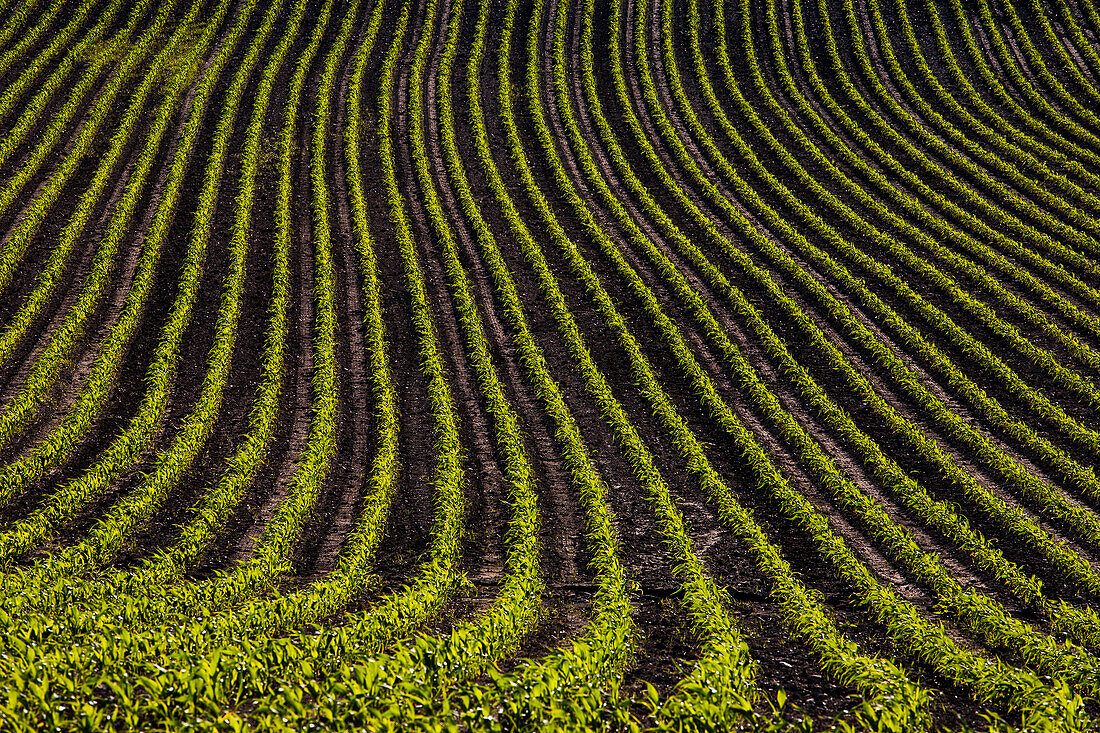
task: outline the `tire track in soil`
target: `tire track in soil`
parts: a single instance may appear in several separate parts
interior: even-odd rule
[[[36,283],[38,273],[52,253],[50,244],[65,225],[75,210],[75,206],[73,211],[58,215],[48,215],[37,236],[30,241],[22,262],[14,272],[8,287],[0,295],[0,311],[7,321],[7,315],[16,311],[30,292],[20,287],[25,284],[32,285]],[[121,191],[134,166],[134,162],[128,162],[136,145],[131,138],[123,155],[116,189],[104,204],[102,192],[85,231],[96,231],[108,217],[106,213],[98,220],[94,212],[104,211],[109,212],[121,196]],[[71,185],[74,195],[60,197],[60,201],[65,203],[78,201],[77,192],[83,194],[92,178],[99,163],[97,159],[94,164],[78,166]],[[28,132],[27,139],[34,140],[44,131],[38,129],[57,114],[66,90],[57,91],[54,99],[42,110],[39,123]],[[113,123],[122,113],[121,106],[115,106],[110,111],[104,127],[109,130],[113,129]],[[10,239],[17,222],[6,231],[5,239]],[[71,261],[68,270],[82,271],[78,262],[75,266]],[[0,130],[10,129],[10,124],[0,122]],[[11,358],[0,370],[19,359]],[[93,238],[85,234],[81,239],[81,243]],[[8,175],[0,174],[0,180],[7,181]],[[25,216],[26,208],[19,215]],[[74,134],[70,143],[78,136]],[[110,137],[104,134],[104,141]],[[78,248],[76,258],[80,257]]]
[[[1051,137],[1068,141],[1075,145],[1081,145],[1080,140],[1074,140],[1057,126],[1050,126],[1046,121],[1050,117],[1041,105],[1034,105],[1029,97],[1008,73],[997,54],[977,12],[973,12],[966,16],[965,20],[983,61],[1000,82],[1007,95],[1027,114],[1047,128],[1046,139]],[[992,99],[983,97],[989,106],[993,108],[1005,119],[1021,120],[1012,124],[1023,133],[1038,139],[1036,135],[1025,128],[1027,123],[1014,112],[1005,111],[998,95]],[[944,24],[950,38],[960,39],[951,41],[954,47],[963,47],[963,31],[959,26],[952,9],[940,14],[949,20]],[[1020,74],[1037,95],[1040,84],[1030,68],[1022,65],[1017,68]],[[1077,163],[1085,164],[1075,156],[1067,153],[1058,145],[1058,150]],[[964,59],[968,67],[976,67],[974,59],[967,53]],[[1054,109],[1058,108],[1058,100],[1048,97],[1044,100]],[[1077,180],[1078,184],[1087,189],[1087,181]],[[1071,171],[1062,169],[1066,175],[1075,175]]]
[[[691,622],[680,604],[671,600],[679,595],[679,583],[672,573],[672,559],[667,552],[650,506],[624,459],[621,468],[604,474],[609,488],[608,499],[615,514],[623,550],[621,560],[628,573],[639,585],[639,592],[631,596],[641,636],[634,662],[623,679],[627,689],[642,690],[642,680],[655,684],[663,693],[672,689],[682,676],[682,666],[698,660],[698,644],[690,630]],[[551,266],[568,301],[576,305],[571,310],[595,362],[612,385],[634,385],[634,380],[613,337],[603,338],[609,327],[569,268],[552,261]],[[603,230],[617,242],[619,230],[596,202],[566,136],[552,87],[555,9],[552,3],[543,30],[541,68],[544,80],[540,94],[546,119],[555,140],[561,141],[556,151],[576,191]],[[665,438],[652,424],[650,413],[634,390],[621,390],[616,395],[653,456],[666,483],[674,494],[688,481],[683,463]],[[591,239],[584,230],[570,238],[580,247]],[[603,283],[616,303],[622,303],[606,278]],[[558,191],[552,178],[543,191]],[[622,460],[620,448],[613,441],[610,447]],[[605,429],[602,418],[597,411],[593,418]],[[565,215],[559,214],[560,224],[568,226]],[[571,225],[578,226],[573,213],[569,214]],[[685,515],[690,527],[696,518]],[[541,151],[541,143],[534,142],[534,149]],[[639,328],[634,328],[635,337],[640,337]],[[593,257],[582,255],[592,263]]]
[[[1004,68],[994,49],[978,14],[974,13],[967,18],[976,43],[983,54],[983,58],[990,69],[1001,82],[1003,87],[1022,109],[1027,110],[1039,120],[1046,116],[1039,113],[1030,103],[1026,94],[1022,92]],[[1040,87],[1038,81],[1029,67],[1018,65],[1021,74],[1036,92]],[[1052,107],[1056,107],[1055,100],[1047,98]]]
[[[1013,506],[1021,506],[1049,532],[1095,563],[1096,551],[1089,548],[1028,507],[1027,503],[1003,488],[1003,481],[988,469],[978,466],[965,447],[949,436],[906,397],[894,388],[890,379],[856,347],[846,341],[823,318],[815,318],[819,326],[838,347],[846,359],[869,378],[883,399],[904,418],[937,443],[959,467],[975,478],[984,488]],[[910,368],[924,386],[945,404],[948,409],[960,416],[985,438],[1032,474],[1058,491],[1075,507],[1090,509],[1087,503],[1059,488],[1059,482],[1048,472],[1040,468],[1021,451],[1005,441],[988,427],[985,421],[945,391],[939,382],[919,365],[908,363]],[[864,428],[883,445],[892,444],[896,449],[888,451],[894,457],[911,455],[899,437],[888,434],[875,437],[866,424]],[[900,347],[875,324],[860,318],[863,323],[879,340],[897,353],[904,354]],[[845,408],[860,423],[861,406],[850,399]],[[847,390],[839,385],[833,394],[845,395]],[[810,306],[804,305],[804,311],[811,313]],[[874,419],[865,415],[863,422]]]
[[[747,552],[716,517],[707,499],[692,482],[674,479],[683,475],[682,465],[675,471],[666,470],[664,474],[675,492],[699,552],[720,583],[732,585],[737,612],[753,636],[747,639],[754,657],[762,663],[759,678],[765,690],[786,687],[792,701],[808,707],[820,706],[814,714],[840,715],[852,703],[844,698],[848,690],[825,679],[804,650],[788,639],[769,601],[766,587]],[[696,658],[688,623],[678,605],[671,601],[676,594],[674,585],[667,589],[651,588],[639,601],[639,615],[650,620],[638,666],[628,674],[627,688],[642,690],[640,680],[655,682],[660,690],[670,690],[683,674],[678,665]],[[593,157],[608,183],[646,235],[663,246],[651,225],[634,207],[599,146],[592,146]],[[602,281],[631,323],[646,323],[644,312],[632,317],[626,304],[633,299],[618,284],[617,274],[611,273]],[[699,411],[678,377],[663,382],[667,389],[684,415]],[[652,288],[655,284],[642,264],[622,242],[618,248]],[[582,134],[591,141],[600,139],[588,121],[585,108],[580,103],[573,105],[582,123]],[[822,577],[819,585],[834,589],[830,595],[845,602],[834,578]],[[614,238],[615,227],[603,211],[593,209],[602,226]],[[583,94],[577,71],[573,66],[573,102],[580,102]],[[574,21],[571,60],[579,59],[579,26]],[[660,373],[676,369],[657,356],[653,363]],[[641,342],[655,338],[648,329],[638,328],[634,332]],[[743,471],[736,467],[722,473],[740,483]],[[575,165],[571,165],[574,181],[582,191],[586,188]],[[652,449],[665,441],[655,434],[647,440]],[[662,303],[672,302],[659,284],[656,288]],[[664,445],[662,459],[679,464]],[[565,137],[554,113],[557,139]],[[689,342],[699,348],[699,341],[685,329]],[[768,514],[768,506],[756,506],[757,515]],[[827,690],[823,701],[816,701],[811,693],[819,694]],[[637,423],[642,432],[651,432],[644,422]],[[646,408],[634,406],[634,414],[644,413]],[[713,439],[712,446],[725,439],[724,435]],[[800,545],[802,540],[793,537],[789,544]],[[594,195],[587,191],[586,199],[594,201]],[[798,565],[799,558],[790,558]]]
[[[774,99],[786,112],[797,127],[821,150],[832,159],[832,163],[873,199],[887,206],[892,205],[879,192],[863,171],[852,168],[847,162],[836,159],[829,152],[833,145],[818,135],[814,126],[804,121],[796,104],[788,98],[775,66],[771,48],[766,46],[764,39],[769,38],[769,27],[762,11],[753,15],[754,28],[753,37],[761,74],[772,91]],[[808,81],[802,79],[800,63],[795,62],[799,54],[794,39],[793,24],[787,2],[782,0],[781,12],[777,12],[776,26],[786,45],[786,56],[791,60],[788,64],[788,71],[807,103],[844,145],[856,155],[866,167],[888,180],[892,188],[908,198],[920,199],[914,191],[871,156],[863,151],[860,146],[844,128],[832,121],[832,116],[815,97]],[[813,160],[803,153],[798,145],[777,121],[768,127],[806,170],[863,219],[870,221],[877,217],[860,202],[849,200],[843,188],[824,175]],[[935,209],[933,203],[921,201],[921,208],[929,215],[959,230],[967,229],[965,224]],[[906,212],[894,211],[908,224],[923,231],[925,226]],[[763,118],[771,120],[774,116],[766,104],[753,104]],[[760,97],[754,83],[743,91],[748,98]]]
[[[878,68],[880,74],[883,78],[883,83],[891,93],[903,107],[913,115],[915,119],[921,119],[908,107],[908,103],[901,97],[900,97],[887,76],[885,76],[886,73],[877,55],[877,46],[871,52],[872,61],[875,63],[876,68]],[[942,295],[935,291],[933,287],[923,282],[918,282],[912,278],[920,278],[920,275],[910,275],[909,277],[910,284],[919,292],[926,296],[932,296],[936,298],[942,298]],[[1020,292],[1014,285],[1003,283],[1000,283],[1027,302],[1031,302],[1031,297],[1025,293]],[[1063,346],[1054,344],[1045,341],[1039,345],[1049,348],[1053,347],[1056,353],[1063,354]],[[938,140],[946,145],[951,146],[934,130],[930,129],[927,123],[921,123],[929,133],[937,137]],[[1010,321],[1019,319],[1013,315],[1006,315],[1005,313],[1001,313],[1001,317]],[[862,21],[868,34],[871,32],[867,25],[870,21],[866,17],[862,17]],[[914,253],[931,262],[935,263],[930,256],[921,254],[919,251]],[[994,303],[987,303],[995,309],[1002,310]],[[918,223],[910,222],[919,229],[923,229],[923,227]],[[1025,332],[1032,328],[1026,324],[1022,327]],[[1027,195],[1014,189],[1012,190],[1025,198]],[[1059,319],[1051,317],[1049,314],[1044,314],[1055,322],[1057,323]],[[990,172],[991,175],[1000,180],[995,172]],[[827,188],[831,188],[827,181],[823,181]],[[797,151],[792,149],[792,154],[798,155]],[[1036,306],[1042,311],[1044,307],[1041,305]],[[981,193],[975,189],[975,193],[978,195],[982,195]],[[961,280],[965,288],[965,279]],[[980,296],[984,299],[988,300],[987,296]],[[864,219],[870,220],[867,216],[863,216]],[[1012,232],[1008,232],[1008,236],[1012,236]],[[940,268],[948,272],[948,268]],[[797,117],[797,114],[792,113],[792,116]],[[1005,185],[1012,187],[1006,181]],[[940,218],[944,218],[938,214],[936,214]],[[866,156],[862,156],[866,161]],[[781,94],[779,98],[783,98]],[[791,111],[789,107],[787,111]],[[1057,284],[1053,286],[1057,288]],[[840,196],[843,200],[843,195]],[[958,322],[963,322],[957,319]],[[1034,341],[1034,336],[1031,337]],[[789,27],[788,29],[788,36],[789,34]],[[815,137],[812,134],[811,137]],[[968,257],[966,254],[964,257]],[[787,147],[790,148],[789,144]],[[966,228],[965,226],[961,228]]]
[[[855,59],[847,20],[840,11],[828,16],[836,44],[838,56],[850,83],[856,92],[877,115],[889,126],[927,155],[922,146],[912,139],[906,131],[905,125],[899,122],[872,89],[870,83],[864,78],[861,64]],[[871,44],[865,44],[867,48],[868,62],[877,73],[877,77],[889,91],[893,89],[882,65],[872,53]],[[979,195],[989,199],[991,195],[977,184],[964,172],[954,171],[961,182]],[[832,66],[832,61],[828,60],[828,77],[823,77],[825,83],[839,88],[839,83],[830,78],[836,73]],[[888,146],[898,159],[908,160],[911,164],[920,165],[918,161]],[[858,116],[862,118],[867,129],[876,129],[865,112],[859,111]],[[814,23],[814,16],[818,13],[814,8],[805,18],[808,29]],[[948,170],[953,170],[951,166],[936,157],[928,155],[934,162]],[[836,87],[834,95],[839,101],[844,99],[848,93]],[[911,112],[902,97],[893,96],[903,108]],[[823,64],[822,58],[828,59],[824,50],[818,52],[816,58]],[[934,131],[929,131],[930,135],[947,145]],[[736,63],[736,57],[730,56],[731,63]]]
[[[72,172],[63,192],[50,208],[35,234],[28,243],[8,283],[0,293],[0,308],[4,314],[15,313],[29,295],[41,271],[52,252],[61,232],[75,212],[79,198],[93,178],[98,164],[85,161]],[[38,184],[34,194],[19,197],[13,204],[28,202],[22,209],[6,216],[0,213],[0,220],[9,225],[4,229],[3,244],[7,244],[28,213],[34,202],[49,183],[54,171],[51,169]],[[0,389],[6,387],[24,367],[25,354],[29,347],[25,344],[17,348],[5,363],[0,365]],[[87,246],[84,242],[91,238],[86,232],[74,249],[61,286],[82,266],[82,246]],[[105,205],[102,191],[86,230],[97,231],[94,223],[103,221],[95,216],[101,211],[109,211],[120,194],[114,191]],[[122,158],[120,175],[124,180],[130,173],[134,163],[126,163],[135,145],[131,139]],[[76,133],[66,143],[65,151],[56,154],[58,161],[75,146]],[[116,107],[109,112],[106,127],[110,127],[110,122],[122,114]],[[40,319],[46,318],[52,306],[48,306]]]
[[[1070,57],[1080,73],[1087,79],[1093,75],[1091,70],[1075,44],[1060,21],[1050,20],[1051,26],[1058,38],[1059,42]]]
[[[1056,108],[1060,112],[1073,120],[1074,124],[1079,125],[1084,129],[1094,133],[1100,132],[1089,121],[1077,118],[1077,114],[1073,109],[1057,103],[1056,95],[1048,93],[1044,94],[1047,84],[1040,80],[1028,61],[1015,36],[1009,29],[999,9],[990,7],[990,11],[995,22],[1000,21],[1000,28],[1004,31],[1001,36],[1009,52],[1015,59],[1016,65],[1034,89]],[[986,35],[984,25],[980,23],[980,18],[975,20],[984,43],[992,43]],[[990,56],[998,63],[996,68],[1000,69],[999,59],[995,59],[992,49],[989,49]]]
[[[129,289],[126,283],[132,283],[145,237],[150,228],[170,172],[167,162],[172,160],[182,138],[203,75],[215,61],[219,50],[230,30],[227,26],[208,55],[204,65],[198,70],[181,103],[176,125],[170,137],[161,143],[157,158],[162,160],[167,164],[153,167],[160,172],[155,184],[141,198],[146,201],[145,214],[140,226],[132,230],[125,240],[132,240],[134,246],[124,258],[122,270],[111,281],[119,284],[110,297],[98,328],[95,323],[95,313],[89,318],[84,330],[85,336],[76,343],[77,352],[68,355],[71,366],[63,371],[56,383],[68,383],[55,407],[55,416],[46,426],[55,426],[71,405],[88,374],[98,352],[90,343],[89,335],[96,332],[95,344],[101,342],[120,315]],[[6,403],[22,384],[33,365],[30,360],[41,352],[64,316],[60,315],[43,334],[35,350],[9,379],[2,397]],[[134,153],[127,166],[127,177],[141,151],[136,149],[137,143],[132,140],[129,144]],[[113,192],[108,208],[116,204],[124,185],[120,183]],[[169,221],[169,230],[173,227],[179,209],[178,205]],[[101,227],[109,218],[106,209],[99,223]],[[105,307],[101,301],[96,308],[96,312]],[[143,210],[140,204],[134,214]],[[193,171],[189,171],[188,178],[195,175]],[[124,245],[118,249],[124,251]]]
[[[67,313],[79,297],[79,277],[89,269],[95,250],[93,243],[102,238],[113,207],[121,196],[122,190],[132,168],[132,164],[127,166],[122,179],[114,191],[91,236],[83,238],[84,245],[76,263],[71,263],[57,288],[60,293],[45,310],[31,330],[32,337],[24,340],[15,351],[13,360],[9,363],[11,380],[0,396],[0,404],[7,405],[17,394],[33,363],[45,348]],[[25,454],[34,443],[46,435],[42,419],[35,419],[24,433],[12,440],[4,452],[6,461]],[[8,522],[25,515],[41,497],[37,486],[0,507],[0,522]],[[68,365],[58,380],[67,387],[56,389],[47,396],[44,406],[56,412],[58,398],[64,398],[64,410],[71,407],[78,389],[76,380],[67,375],[72,372],[72,365]],[[94,323],[93,330],[99,330]]]
[[[1047,71],[1063,88],[1067,95],[1081,97],[1081,93],[1075,95],[1074,89],[1081,89],[1073,74],[1063,67],[1062,60],[1050,46],[1040,22],[1033,16],[1031,7],[1026,7],[1022,13],[1018,7],[1016,10],[1022,26],[1029,39],[1031,44],[1046,66]],[[998,6],[990,6],[991,14],[1004,30],[1003,36],[1012,39],[1013,45],[1019,43],[1002,7]],[[1073,44],[1063,35],[1060,23],[1053,18],[1048,17],[1052,30],[1063,46]],[[1025,65],[1026,55],[1021,48],[1013,48],[1014,52],[1021,61],[1021,66]],[[1036,85],[1038,89],[1046,90],[1050,87],[1045,83],[1041,86]],[[1074,51],[1067,50],[1073,64]],[[1095,124],[1082,121],[1084,125],[1096,128]],[[1085,78],[1089,77],[1090,73],[1085,71]],[[1043,95],[1050,98],[1051,94],[1047,93]]]
[[[1061,439],[1057,436],[1052,435],[1048,437],[1057,445],[1064,450],[1074,455],[1076,459],[1086,464],[1086,465],[1093,461],[1092,457],[1080,454],[1080,449],[1068,442]],[[1004,394],[1004,390],[996,385],[985,385],[987,391],[1000,398],[1003,405],[1012,410],[1012,406],[1016,399],[1010,395]],[[1049,283],[1061,296],[1066,298],[1069,302],[1083,310],[1089,310],[1089,306],[1083,304],[1070,294],[1061,289],[1057,283]],[[953,347],[949,344],[940,343],[941,348],[945,348],[949,353]],[[941,398],[950,403],[950,399],[945,399],[941,389],[937,393]],[[982,379],[981,375],[970,374],[972,378]],[[834,293],[843,300],[843,296],[838,293]],[[935,336],[930,336],[931,340],[935,341]],[[974,417],[968,417],[973,423]],[[793,44],[793,40],[789,39],[789,43]],[[827,285],[832,290],[836,289]],[[990,429],[989,424],[985,428]],[[932,391],[936,391],[937,388]]]
[[[511,404],[520,417],[526,436],[526,450],[535,472],[540,490],[543,549],[552,559],[548,586],[575,584],[584,576],[584,550],[579,548],[576,539],[584,535],[584,520],[581,507],[572,493],[572,482],[561,458],[555,450],[552,422],[540,406],[534,390],[523,375],[524,369],[517,359],[517,350],[493,295],[492,278],[479,254],[474,235],[466,221],[447,178],[445,161],[440,151],[438,134],[430,137],[431,157],[437,180],[448,183],[440,186],[441,199],[455,224],[456,237],[487,334],[497,368]],[[433,131],[439,127],[435,107],[430,110],[430,124]],[[453,88],[465,87],[465,78]],[[461,128],[456,131],[456,138],[463,132]],[[473,169],[468,167],[464,170],[469,175]]]
[[[959,413],[964,413],[963,408],[941,389],[928,375],[910,360],[906,356],[904,352],[899,350],[897,346],[881,332],[875,324],[871,322],[854,307],[852,312],[863,324],[874,332],[877,337],[890,347],[904,359],[908,367],[916,371],[921,378],[923,383],[948,404],[949,408]],[[799,302],[805,312],[814,317],[817,324],[836,345],[845,353],[849,360],[861,366],[863,372],[868,373],[868,367],[861,362],[857,356],[853,356],[854,352],[834,329],[830,328],[827,321],[817,315],[813,307],[804,302]],[[692,285],[702,292],[707,288],[700,281],[695,281]],[[799,263],[819,279],[823,279],[818,274],[808,267],[804,261]],[[708,296],[713,304],[719,304],[714,295]],[[766,380],[772,383],[774,388],[776,384],[774,375],[772,379]],[[828,435],[818,435],[817,439],[828,438]],[[763,369],[753,360],[759,371],[763,373]],[[717,186],[723,187],[720,181],[715,180]],[[972,421],[975,419],[971,416],[965,416]],[[729,330],[730,325],[722,324]],[[791,255],[798,259],[792,251]],[[804,424],[807,420],[800,419]],[[845,303],[851,308],[851,303]],[[873,378],[872,383],[877,384]],[[670,108],[670,115],[673,113]],[[681,134],[685,134],[681,129]]]
[[[85,277],[90,269],[100,241],[104,238],[109,223],[137,162],[140,151],[132,150],[132,159],[128,160],[114,189],[106,202],[96,207],[101,213],[89,230],[76,244],[64,273],[55,287],[53,296],[6,362],[0,368],[0,403],[7,404],[17,394],[33,366],[79,297]],[[9,321],[23,304],[23,297],[12,297],[0,317],[4,323]]]
[[[1023,320],[1011,309],[1002,306],[990,295],[983,293],[973,293],[976,297],[995,310],[1002,319],[1018,326],[1033,343],[1054,353],[1059,360],[1072,362],[1075,369],[1084,375],[1095,375],[1095,370],[1080,361],[1066,350],[1065,346],[1043,333],[1035,333],[1035,327]],[[1067,332],[1073,332],[1073,326],[1067,327],[1060,317],[1047,312],[1047,307],[1041,302],[1033,302],[1035,298],[1012,281],[1005,282],[994,271],[990,273],[1002,286],[1039,310],[1047,319]],[[933,255],[914,252],[951,276],[965,288],[969,288],[967,276],[955,273],[952,267],[937,264]],[[1006,158],[1004,154],[998,153],[998,158],[1014,169],[1020,168],[1023,175],[1041,185],[1041,181],[1028,168],[1019,166]],[[965,121],[952,122],[948,117],[948,113],[940,108],[939,113],[963,135],[968,135]],[[921,292],[931,294],[938,299],[943,297],[930,285],[922,283],[918,287]],[[920,94],[933,109],[942,107],[937,100],[924,93]],[[954,310],[959,316],[956,321],[962,323],[970,318],[954,306]],[[1077,205],[1063,194],[1058,194],[1059,200],[1065,201],[1070,205]],[[868,12],[865,8],[863,20],[865,26],[871,22],[866,16]],[[977,261],[966,252],[961,255],[969,261]],[[905,59],[899,58],[901,64],[913,65]],[[921,83],[910,75],[910,79],[914,85]],[[990,174],[999,180],[998,175],[995,171],[989,170]],[[1006,186],[1013,187],[1010,181],[1003,181]],[[1020,268],[1030,272],[1030,268],[1025,265]],[[1026,193],[1016,191],[1020,196],[1027,197]],[[1046,212],[1057,218],[1057,212]],[[1093,309],[1089,306],[1085,306],[1086,313]],[[1042,204],[1033,201],[1037,207],[1042,208]],[[910,275],[911,282],[915,282],[914,277],[921,277]],[[914,224],[917,228],[924,229],[920,224]],[[1057,289],[1061,290],[1057,284],[1051,284]],[[1086,341],[1094,337],[1085,336]],[[978,266],[984,268],[979,261]],[[1008,236],[1014,236],[1009,231]],[[1071,302],[1077,302],[1071,298]]]
[[[967,160],[1021,200],[1060,222],[1076,229],[1074,224],[1065,221],[1064,215],[1056,211],[1051,211],[1014,183],[982,161],[974,159],[971,155],[946,139],[938,128],[913,109],[906,96],[899,91],[887,69],[872,24],[868,9],[864,3],[853,0],[853,7],[862,32],[868,59],[884,89],[911,118],[914,122],[951,152]],[[960,169],[937,153],[933,153],[918,146],[930,159],[935,160],[946,168],[955,170],[958,176],[972,181],[971,187],[985,189],[985,185],[971,173]],[[1034,219],[1032,214],[1020,211],[1016,216],[1031,220],[1032,226],[1043,227],[1043,222]],[[1016,169],[1012,163],[1005,161],[1005,165]],[[1000,154],[992,153],[998,159],[1002,159]],[[1022,173],[1028,180],[1032,180],[1030,176]]]
[[[524,395],[533,389],[525,379],[526,371],[520,364],[518,376],[511,376],[510,365],[515,359],[515,349],[506,330],[504,336],[495,335],[490,343],[506,381],[506,387],[528,434],[527,445],[538,483],[545,588],[538,627],[500,667],[505,671],[513,669],[520,659],[541,657],[581,634],[588,622],[595,587],[589,567],[591,558],[585,537],[585,514],[572,483],[556,452],[553,421],[541,411],[540,402]],[[543,297],[526,265],[496,199],[472,140],[466,138],[468,126],[456,129],[458,153],[475,201],[492,203],[479,207],[515,282],[531,334],[542,350],[549,370],[557,382],[571,413],[585,432],[592,462],[601,476],[609,476],[608,464],[618,451],[605,432],[593,437],[591,426],[603,427],[583,392],[570,381],[579,379],[571,362],[556,358],[552,341],[557,338],[557,328],[546,308],[538,307]],[[489,54],[490,62],[481,65],[478,87],[489,144],[509,160],[505,134],[500,130],[495,71],[496,53]],[[478,275],[471,280],[487,324],[495,331],[491,321],[501,317],[487,301],[492,295],[491,279],[477,250],[468,250],[461,240],[468,269]],[[456,73],[455,109],[463,109],[468,89],[465,74]],[[509,165],[497,169],[510,191],[522,190]],[[520,211],[530,212],[524,195],[512,200]],[[456,114],[456,118],[471,124],[468,115]],[[490,21],[489,32],[501,25]],[[521,215],[528,223],[535,219]],[[488,39],[487,48],[495,48]]]

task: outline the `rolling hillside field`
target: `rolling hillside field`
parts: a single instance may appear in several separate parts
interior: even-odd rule
[[[0,0],[0,731],[37,731],[1038,731],[1100,731],[1100,3],[1093,0]]]

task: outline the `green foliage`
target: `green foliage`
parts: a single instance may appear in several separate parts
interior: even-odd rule
[[[0,529],[0,728],[16,730],[296,730],[911,731],[931,728],[944,684],[984,707],[988,730],[1081,731],[1097,728],[1100,573],[1061,533],[1093,551],[1100,543],[1096,477],[1100,307],[1100,173],[1097,13],[1090,0],[998,1],[918,0],[763,3],[717,0],[705,27],[697,0],[426,0],[420,4],[199,0],[190,5],[80,1],[0,3],[1,167],[0,212],[13,220],[0,249],[0,291],[6,292],[75,180],[83,182],[36,278],[0,329],[0,364],[32,351],[0,414],[0,504],[30,497],[98,429],[163,280],[178,211],[187,210],[179,262],[133,415],[85,468],[49,485],[39,506]],[[720,586],[641,419],[693,483],[767,589],[772,619],[830,680],[855,693],[853,707],[832,721],[809,719],[779,691],[769,700],[730,590]],[[201,487],[174,540],[131,569],[112,566],[208,451],[232,379],[252,249],[267,230],[252,221],[266,176],[274,181],[270,286],[259,378],[246,427],[214,481]],[[578,500],[593,592],[584,629],[537,659],[512,659],[539,625],[545,591],[538,469],[508,375],[530,394],[554,439],[549,447]],[[339,460],[342,389],[338,288],[359,286],[366,312],[361,328],[372,447],[355,518],[332,571],[306,584],[286,583],[293,558]],[[646,681],[625,685],[645,625],[624,557],[604,459],[613,450],[670,565],[674,599],[698,656],[664,695]],[[309,434],[248,558],[203,582],[188,577],[238,511],[278,439],[295,296],[312,312]],[[466,588],[466,455],[450,359],[461,358],[506,489],[503,576],[491,603],[433,633],[432,626]],[[403,369],[419,369],[433,447],[430,545],[407,584],[350,610],[378,582],[374,571],[403,469],[400,410]],[[229,221],[225,270],[202,382],[187,410],[163,433],[220,213]],[[877,655],[787,561],[787,538],[804,543],[845,591],[851,612],[884,633]],[[148,223],[118,313],[95,339],[88,331],[120,276],[119,259],[144,206]],[[82,349],[92,368],[68,410],[21,445]],[[406,299],[416,364],[393,368],[387,296]],[[92,229],[90,264],[38,349],[30,346]],[[81,537],[29,564],[18,561],[53,542],[93,506],[96,517]],[[1066,587],[1047,588],[1000,539],[1022,546]],[[297,246],[312,265],[308,291],[295,292],[290,266]],[[454,309],[459,348],[446,356],[439,305]],[[339,232],[350,231],[359,269],[341,273]],[[914,588],[893,588],[867,555],[876,552]],[[629,376],[616,384],[596,361],[594,342]],[[745,497],[768,504],[786,533],[755,518]],[[549,340],[570,362],[559,375],[543,350]],[[927,550],[925,536],[958,550],[947,560]],[[992,589],[960,583],[958,562]],[[383,282],[383,260],[401,269],[400,283]],[[737,477],[711,463],[719,447]],[[375,195],[389,216],[370,216]]]

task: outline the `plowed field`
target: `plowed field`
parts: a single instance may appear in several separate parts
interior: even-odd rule
[[[0,728],[7,730],[707,730],[1100,730],[1100,13],[1092,0],[0,0]]]

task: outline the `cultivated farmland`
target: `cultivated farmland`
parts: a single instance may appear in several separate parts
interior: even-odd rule
[[[0,730],[770,730],[1100,730],[1100,11],[1091,0],[0,0]]]

